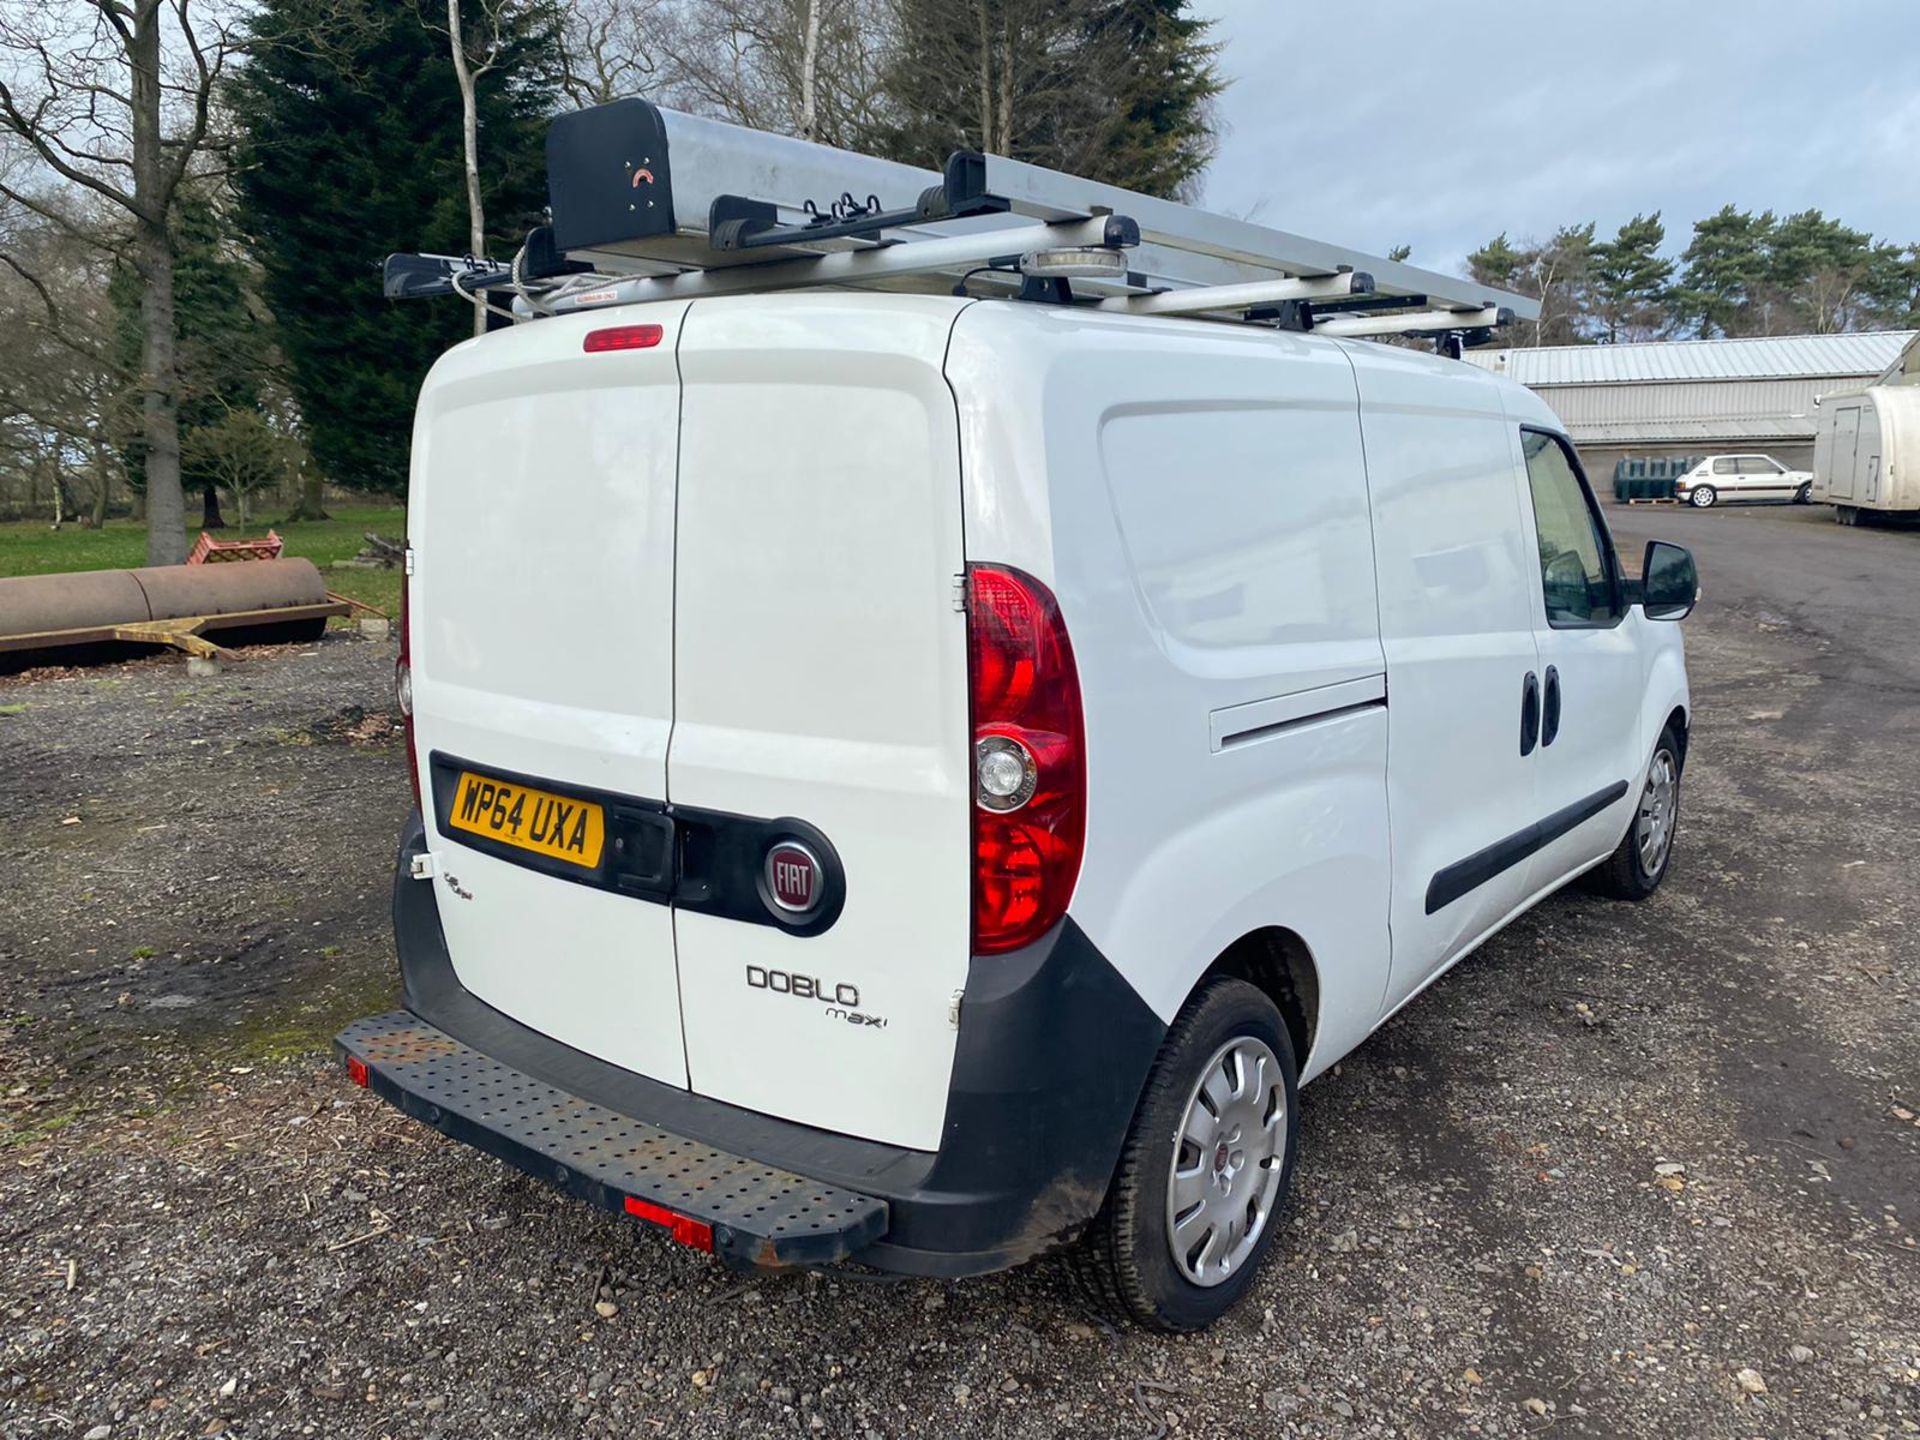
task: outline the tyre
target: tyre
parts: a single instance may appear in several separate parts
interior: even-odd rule
[[[1793,495],[1793,503],[1800,505],[1809,504],[1811,499],[1811,481],[1800,483]]]
[[[1669,868],[1679,815],[1682,750],[1673,729],[1664,728],[1649,764],[1646,781],[1627,832],[1611,857],[1590,874],[1592,889],[1609,897],[1637,902],[1649,898],[1659,886]]]
[[[1698,508],[1709,508],[1717,502],[1717,491],[1712,485],[1699,485],[1694,487],[1689,496],[1689,503]]]
[[[1173,1333],[1200,1329],[1226,1314],[1248,1289],[1274,1239],[1292,1175],[1297,1143],[1297,1067],[1287,1030],[1275,1005],[1259,989],[1238,979],[1216,979],[1190,999],[1168,1033],[1140,1100],[1104,1205],[1069,1262],[1093,1304],[1114,1318]]]

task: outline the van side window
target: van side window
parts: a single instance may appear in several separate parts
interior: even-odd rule
[[[1536,523],[1546,614],[1554,627],[1609,624],[1618,616],[1609,541],[1599,525],[1585,483],[1561,440],[1551,434],[1529,430],[1521,432]]]

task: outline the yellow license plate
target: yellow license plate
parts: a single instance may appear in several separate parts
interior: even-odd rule
[[[605,819],[602,805],[470,772],[461,772],[450,813],[451,826],[514,847],[590,869],[599,867],[605,840]]]

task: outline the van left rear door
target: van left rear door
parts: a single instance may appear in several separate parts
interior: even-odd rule
[[[414,708],[436,899],[453,969],[468,992],[521,1024],[618,1066],[679,1087],[686,1083],[671,914],[663,894],[634,891],[640,838],[661,835],[672,705],[674,514],[679,388],[675,351],[685,303],[557,317],[463,343],[441,358],[423,388],[415,431],[408,528],[417,560],[410,593]]]

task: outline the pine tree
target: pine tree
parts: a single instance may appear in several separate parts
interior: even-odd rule
[[[1190,196],[1213,153],[1216,135],[1210,101],[1224,89],[1205,36],[1211,22],[1188,15],[1188,0],[897,0],[895,51],[884,84],[900,118],[876,140],[882,152],[911,163],[936,166],[954,149],[981,149],[1154,194]]]
[[[458,304],[388,303],[380,291],[380,263],[390,251],[463,252],[467,248],[460,98],[449,53],[443,6],[431,0],[265,0],[254,23],[256,54],[230,85],[228,97],[246,137],[238,159],[242,222],[263,268],[265,296],[278,321],[289,381],[315,462],[330,482],[361,490],[401,493],[406,483],[412,411],[419,384],[434,359],[470,329],[470,310]],[[503,256],[516,247],[544,204],[544,133],[556,101],[559,53],[555,12],[531,3],[523,9],[502,61],[479,95],[481,156],[491,236]]]
[[[1695,327],[1701,336],[1766,334],[1770,329],[1764,303],[1769,267],[1767,248],[1776,223],[1771,210],[1757,216],[1729,204],[1715,215],[1695,222],[1693,238],[1682,256],[1684,268],[1671,300],[1675,315]]]
[[[1583,225],[1561,227],[1547,243],[1514,245],[1504,232],[1468,256],[1469,275],[1480,283],[1539,299],[1542,311],[1537,321],[1520,321],[1510,342],[1518,346],[1563,345],[1589,340],[1589,317],[1596,226],[1590,221]]]
[[[1110,47],[1125,59],[1114,110],[1119,118],[1094,167],[1094,177],[1145,193],[1187,199],[1197,198],[1198,181],[1218,147],[1210,105],[1226,87],[1213,62],[1220,46],[1205,40],[1213,21],[1188,15],[1188,0],[1121,0],[1091,23],[1089,39],[1095,54]]]
[[[1659,210],[1649,216],[1638,214],[1620,226],[1612,240],[1594,244],[1592,267],[1592,306],[1608,343],[1649,338],[1666,326],[1665,299],[1676,264],[1658,254],[1666,236]]]

